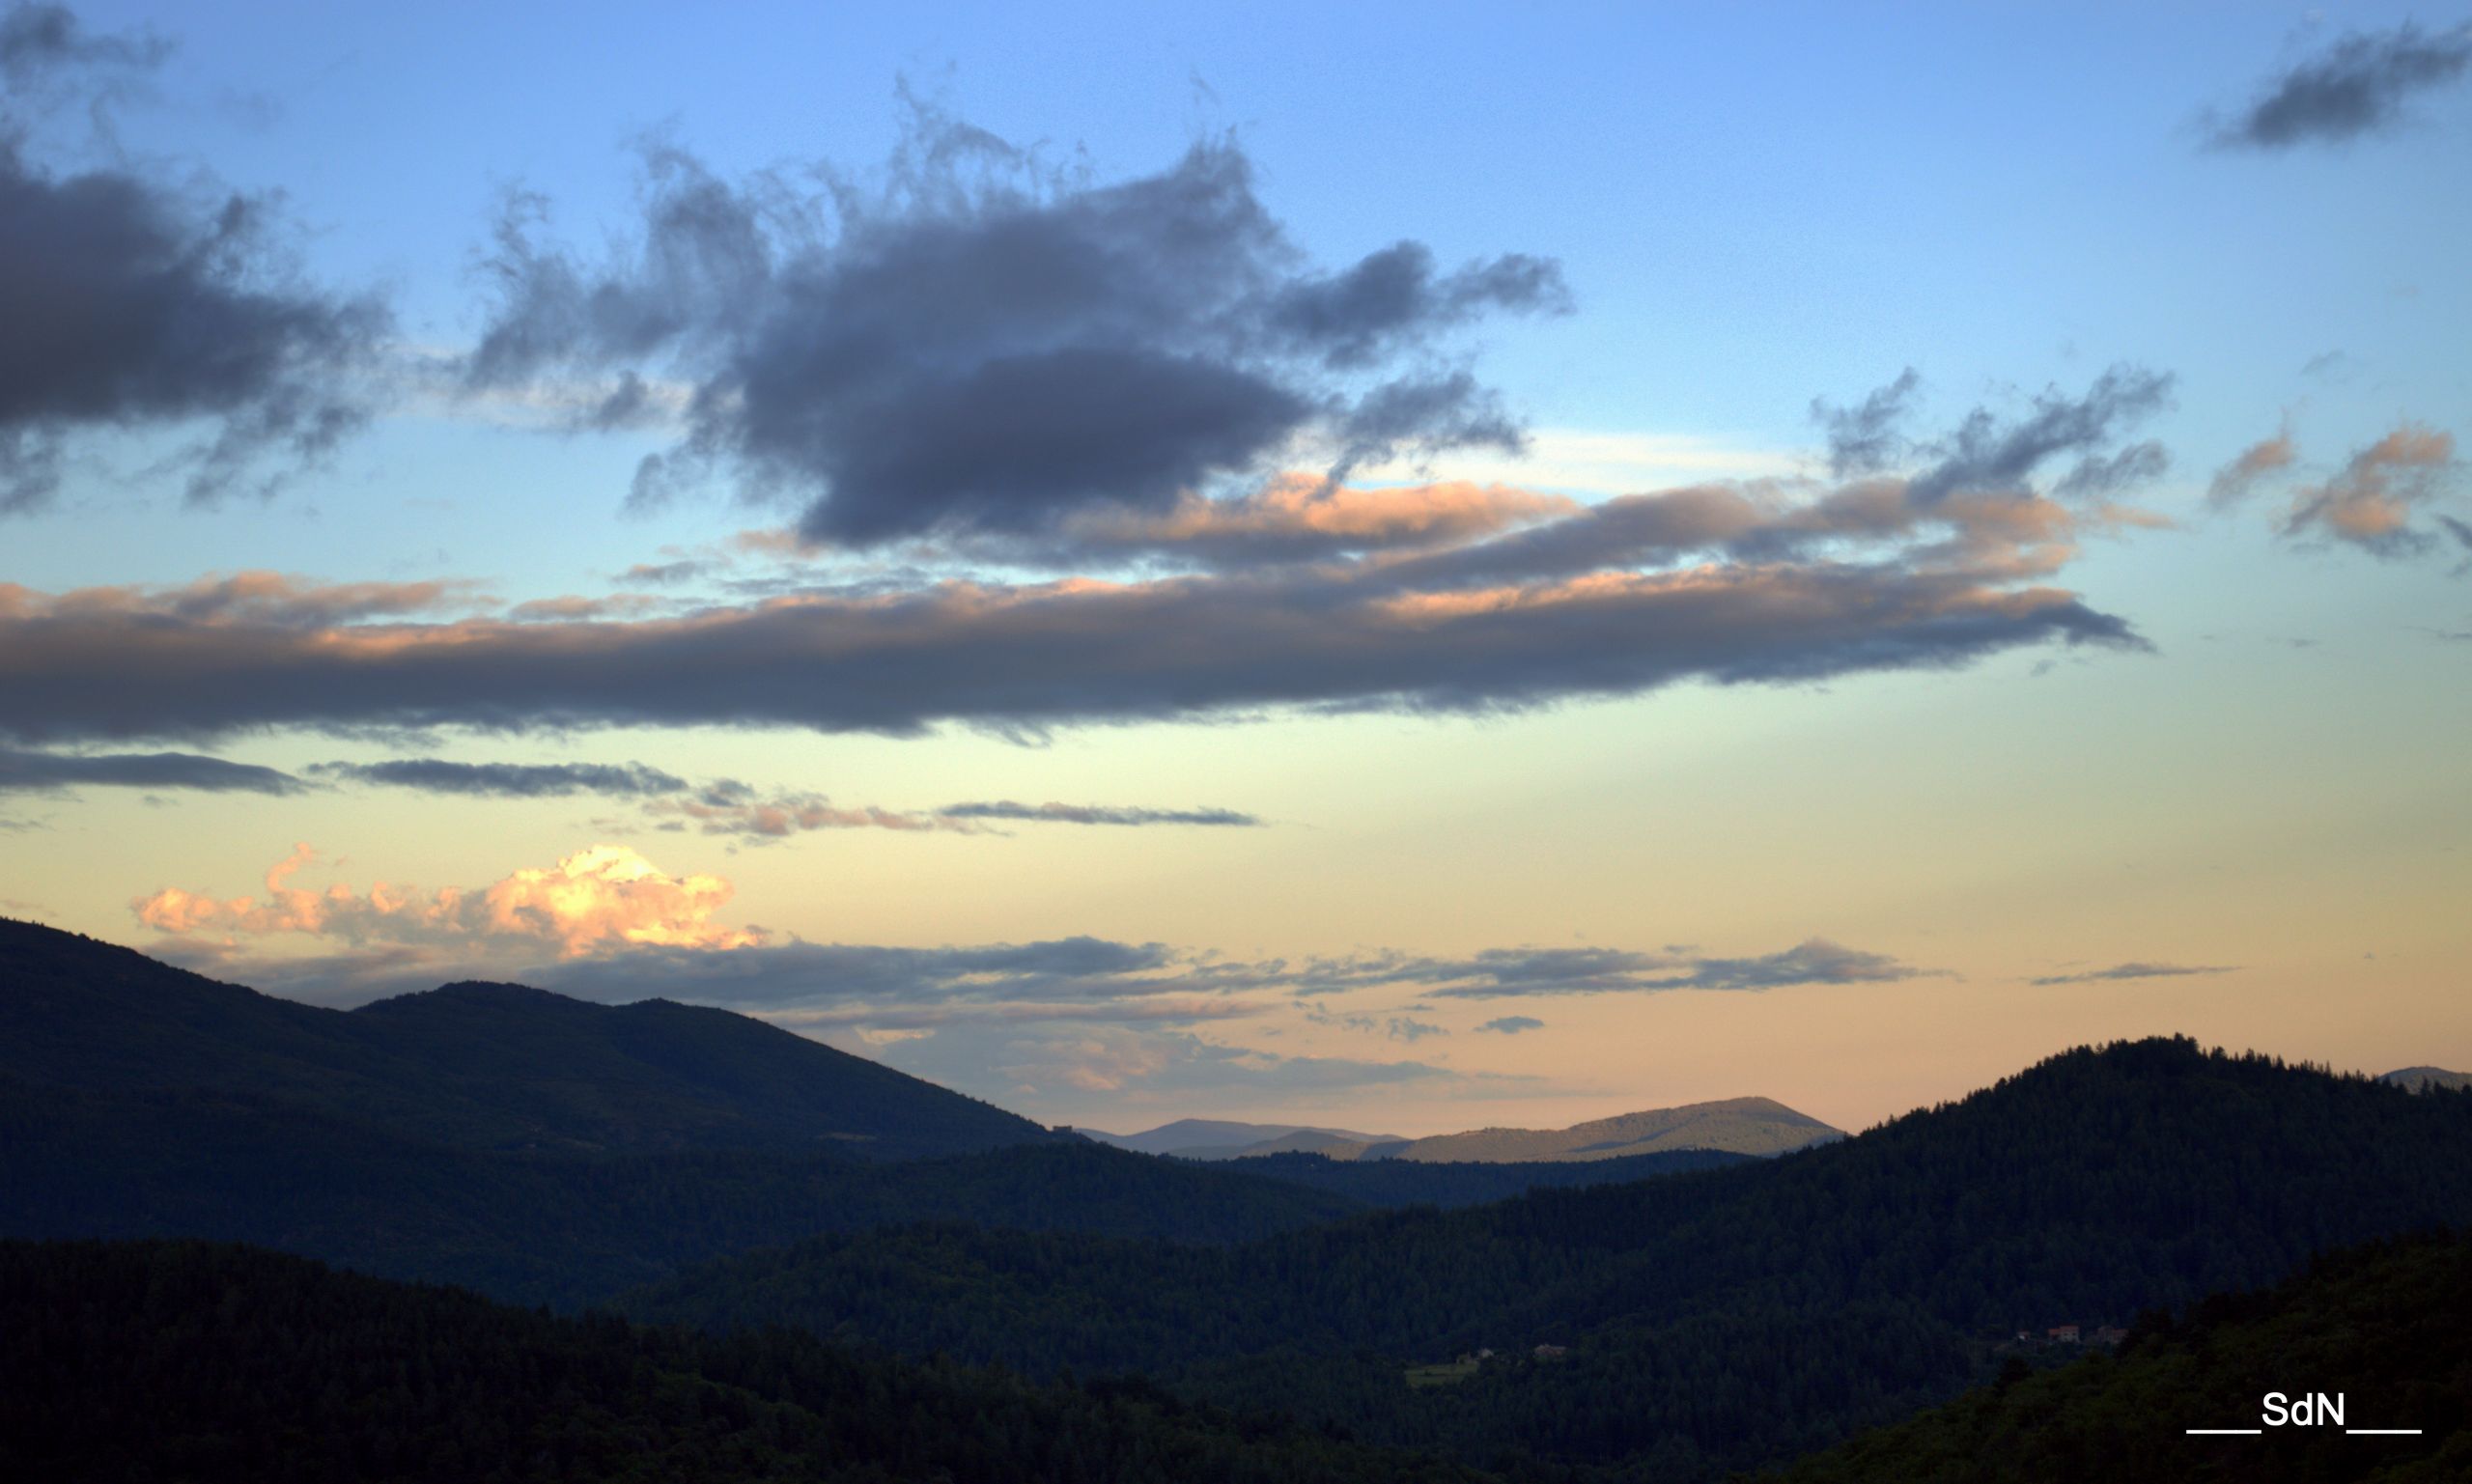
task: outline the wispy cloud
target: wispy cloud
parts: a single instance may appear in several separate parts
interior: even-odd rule
[[[2387,559],[2419,554],[2436,546],[2439,537],[2411,523],[2416,512],[2459,486],[2464,468],[2456,461],[2454,439],[2445,433],[2407,422],[2358,452],[2330,479],[2298,489],[2280,527],[2286,537],[2319,537],[2346,544]]]
[[[1265,824],[1257,815],[1217,807],[1179,809],[1072,804],[1053,801],[1037,804],[999,800],[957,803],[937,811],[941,818],[968,821],[991,821],[1127,826],[1162,825],[1178,826],[1257,827]]]
[[[274,769],[179,752],[97,754],[66,753],[0,747],[0,792],[60,792],[77,786],[96,786],[248,793],[275,796],[296,795],[308,788],[301,779]]]
[[[1511,1035],[1515,1035],[1528,1031],[1545,1028],[1545,1022],[1532,1017],[1516,1015],[1497,1018],[1482,1023],[1476,1027],[1477,1031]]]
[[[2030,982],[2037,986],[2053,986],[2080,983],[2175,977],[2218,975],[2236,971],[2239,966],[2185,966],[2160,963],[2129,962],[2103,968],[2035,977]]]

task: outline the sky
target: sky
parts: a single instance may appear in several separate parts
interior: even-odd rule
[[[1121,1130],[1207,1115],[1420,1134],[1763,1094],[1850,1129],[1960,1094],[2073,1045],[2167,1032],[2356,1071],[2472,1063],[2472,494],[2461,439],[2472,434],[2472,15],[2389,6],[892,7],[443,4],[396,10],[14,4],[0,22],[0,909],[283,995],[341,1007],[468,977],[728,1006],[1049,1121]]]

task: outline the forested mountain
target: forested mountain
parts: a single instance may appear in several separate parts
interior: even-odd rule
[[[1376,1441],[1437,1442],[1476,1463],[1511,1453],[1615,1468],[1620,1476],[1697,1478],[1788,1458],[1954,1394],[1985,1374],[1989,1344],[2021,1329],[2123,1322],[2145,1308],[2276,1280],[2323,1248],[2472,1218],[2472,1094],[2424,1093],[2170,1040],[2071,1051],[1964,1100],[1784,1159],[1624,1186],[1544,1191],[1488,1207],[1371,1216],[1217,1251],[1139,1242],[927,1228],[831,1238],[714,1264],[628,1301],[641,1317],[722,1326],[768,1321],[1030,1368],[1153,1371],[1190,1396],[1299,1413]],[[1500,1358],[1447,1390],[1410,1388],[1402,1368],[1486,1347],[1519,1358],[1540,1343],[1569,1347],[1551,1360]]]
[[[1373,1207],[1390,1208],[1421,1205],[1454,1208],[1512,1198],[1535,1190],[1621,1183],[1737,1164],[1756,1157],[1709,1150],[1686,1149],[1602,1161],[1520,1163],[1493,1162],[1442,1163],[1381,1160],[1334,1160],[1313,1152],[1252,1156],[1219,1166],[1239,1174],[1258,1176],[1348,1197]]]
[[[2434,1087],[2450,1089],[2472,1087],[2472,1073],[2458,1072],[2432,1066],[2417,1066],[2386,1073],[2381,1079],[2416,1091]]]
[[[0,1082],[0,1237],[183,1236],[256,1243],[384,1275],[459,1282],[510,1301],[579,1304],[667,1275],[686,1264],[824,1233],[923,1220],[1154,1237],[1199,1244],[1257,1237],[1365,1209],[1359,1199],[1210,1166],[1187,1165],[1085,1144],[1026,1145],[932,1161],[873,1162],[827,1152],[710,1150],[585,1159],[437,1147],[244,1094],[192,1092],[116,1097]]]
[[[1036,1386],[1006,1375],[864,1356],[784,1331],[716,1338],[644,1330],[611,1319],[570,1320],[500,1305],[456,1290],[397,1285],[255,1249],[189,1244],[0,1244],[0,1457],[15,1479],[326,1484],[339,1480],[670,1481],[674,1484],[890,1484],[890,1480],[1042,1484],[1150,1484],[1158,1480],[1474,1484],[1476,1475],[1445,1463],[1356,1446],[1273,1419],[1191,1409],[1138,1382],[1079,1388]]]
[[[371,1125],[405,1138],[474,1148],[586,1154],[694,1148],[838,1148],[867,1157],[903,1158],[962,1152],[1053,1138],[1032,1121],[741,1015],[656,1000],[607,1007],[512,985],[460,984],[342,1012],[279,999],[172,967],[130,950],[30,923],[0,918],[0,1075],[33,1086],[103,1094],[221,1093],[280,1102],[303,1113]]]
[[[2267,1292],[2210,1298],[2184,1314],[2141,1320],[2116,1354],[2098,1354],[2040,1375],[2016,1362],[1996,1383],[1907,1421],[1870,1432],[1784,1470],[1781,1484],[1974,1484],[2096,1475],[2115,1484],[2171,1484],[2205,1477],[2279,1484],[2371,1480],[2388,1484],[2438,1484],[2472,1476],[2472,1241],[2455,1234],[2346,1250]],[[2268,1425],[2262,1399],[2273,1392],[2339,1394],[2346,1410],[2338,1425],[2318,1423]],[[2191,1437],[2189,1427],[2258,1427],[2256,1437]],[[2346,1428],[2420,1428],[2420,1436],[2346,1435]]]

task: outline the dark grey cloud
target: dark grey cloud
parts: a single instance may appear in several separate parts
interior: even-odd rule
[[[378,299],[333,294],[304,283],[285,253],[271,201],[236,192],[219,196],[166,182],[131,164],[59,173],[34,159],[19,112],[96,69],[145,69],[164,51],[154,39],[91,36],[59,7],[16,7],[0,19],[0,73],[10,85],[0,108],[0,517],[41,509],[55,497],[70,449],[87,435],[142,431],[198,434],[186,458],[188,500],[209,504],[251,482],[267,489],[280,465],[322,457],[367,416],[355,392],[389,320]]]
[[[2055,462],[2074,461],[2059,471],[2051,492],[2065,496],[2105,496],[2155,476],[2165,465],[2165,451],[2153,442],[2121,445],[2129,431],[2171,406],[2172,376],[2141,367],[2121,364],[2103,373],[2081,397],[2049,388],[2035,397],[2023,416],[2008,416],[1988,406],[1972,411],[1946,439],[1928,448],[1936,462],[1912,478],[1909,497],[1924,505],[1963,492],[1995,493],[2024,490]]]
[[[333,762],[312,765],[305,770],[314,775],[345,781],[461,796],[524,798],[589,795],[633,798],[685,793],[691,787],[686,780],[639,763],[525,765],[498,763],[464,763],[433,758],[407,758],[369,763]]]
[[[1044,823],[1107,826],[1138,826],[1161,825],[1251,827],[1265,824],[1258,816],[1222,808],[1166,809],[1132,806],[1103,806],[1052,802],[1031,804],[1008,800],[963,802],[936,811],[944,818],[966,820]]]
[[[1334,481],[1359,462],[1476,445],[1518,447],[1521,433],[1497,397],[1448,357],[1459,331],[1489,315],[1561,312],[1569,299],[1556,264],[1514,254],[1445,270],[1422,244],[1402,241],[1334,272],[1317,271],[1255,193],[1252,164],[1233,141],[1204,142],[1165,172],[1104,185],[1045,168],[1035,155],[922,107],[881,188],[826,167],[827,189],[804,194],[777,176],[731,183],[673,147],[647,150],[643,220],[614,259],[591,264],[547,238],[542,202],[519,199],[500,221],[489,266],[498,302],[466,372],[476,390],[648,374],[691,385],[686,439],[640,471],[635,497],[653,500],[718,466],[801,503],[801,531],[815,541],[858,546],[932,532],[1040,533],[1078,510],[1165,511],[1192,492],[1261,478],[1290,460],[1318,453]]]
[[[1850,407],[1839,407],[1822,399],[1813,399],[1811,414],[1826,431],[1831,473],[1840,479],[1874,473],[1897,464],[1908,447],[1901,431],[1921,383],[1920,373],[1908,366],[1896,380],[1873,390],[1860,403]]]
[[[645,620],[342,621],[332,615],[354,604],[409,602],[404,594],[307,588],[201,604],[189,590],[96,589],[51,596],[0,587],[0,737],[47,742],[211,737],[265,728],[544,730],[618,725],[743,725],[910,735],[945,721],[1021,732],[1072,724],[1242,714],[1278,708],[1487,713],[1649,691],[1675,683],[1792,684],[1878,670],[1956,667],[2005,650],[2050,641],[2135,649],[2142,643],[2125,623],[2048,585],[2019,586],[2065,559],[2067,518],[2049,503],[2003,495],[1918,508],[1889,488],[1781,512],[1720,490],[1643,497],[1436,556],[1114,584],[941,585],[880,595],[790,597]],[[1827,537],[1829,555],[1733,562],[1671,573],[1617,564],[1668,565],[1708,521],[1739,549],[1798,550]]]
[[[2209,142],[2221,149],[2283,150],[2309,144],[2338,144],[2392,130],[2405,120],[2411,99],[2460,79],[2472,64],[2472,30],[2461,29],[2431,35],[2408,21],[2388,32],[2347,34],[2270,80],[2252,103],[2232,118],[2215,122]]]
[[[99,786],[252,793],[278,797],[300,793],[307,787],[301,779],[273,769],[187,753],[84,754],[33,751],[0,747],[0,792],[55,792],[78,786]]]
[[[2097,969],[2035,977],[2030,982],[2037,986],[2053,986],[2093,982],[2189,976],[2211,976],[2236,971],[2238,966],[2186,966],[2159,963],[2131,962]]]
[[[1527,1031],[1544,1028],[1545,1022],[1532,1017],[1516,1015],[1497,1018],[1482,1023],[1477,1027],[1477,1031],[1512,1035],[1516,1035]]]

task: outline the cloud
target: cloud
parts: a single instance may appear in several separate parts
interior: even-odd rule
[[[910,98],[907,137],[879,184],[820,164],[821,190],[801,191],[781,174],[732,183],[666,143],[645,148],[642,220],[609,261],[591,264],[547,238],[545,203],[520,196],[501,216],[489,264],[497,304],[466,371],[476,390],[632,374],[690,384],[686,439],[639,471],[634,499],[654,500],[717,465],[802,504],[799,529],[811,540],[857,546],[933,532],[1039,533],[1077,511],[1170,512],[1192,492],[1257,480],[1302,450],[1317,451],[1333,485],[1358,464],[1465,446],[1517,447],[1522,434],[1496,395],[1448,359],[1458,332],[1492,315],[1559,313],[1569,300],[1557,265],[1516,253],[1446,268],[1423,244],[1402,240],[1335,271],[1317,270],[1255,193],[1252,163],[1232,140],[1204,141],[1161,173],[1099,184]]]
[[[976,833],[980,826],[970,819],[896,811],[875,806],[836,806],[826,795],[794,791],[766,796],[738,780],[720,780],[689,793],[652,800],[643,807],[647,816],[671,822],[662,827],[694,828],[711,835],[732,835],[749,841],[774,840],[812,830],[877,828],[913,832]]]
[[[1291,976],[1297,993],[1325,994],[1385,985],[1420,984],[1425,999],[1486,999],[1537,995],[1657,993],[1683,990],[1756,991],[1803,985],[1889,982],[1935,975],[1940,971],[1914,967],[1889,956],[1856,950],[1817,938],[1765,956],[1731,959],[1602,947],[1490,949],[1460,959],[1374,954],[1348,959],[1315,961]]]
[[[183,457],[189,503],[213,504],[275,460],[296,463],[325,455],[368,415],[360,388],[390,319],[376,296],[346,296],[306,284],[280,246],[281,226],[270,199],[167,183],[124,163],[61,174],[33,159],[21,108],[54,102],[95,69],[147,69],[166,50],[154,39],[89,36],[63,9],[18,6],[0,18],[0,76],[8,80],[8,113],[0,113],[0,320],[10,330],[0,341],[0,517],[42,510],[55,498],[71,447],[87,436],[119,433],[202,434]]]
[[[320,893],[289,885],[290,879],[315,860],[317,853],[305,843],[265,874],[265,897],[223,898],[169,887],[131,903],[144,924],[175,936],[218,935],[229,938],[298,935],[401,949],[447,943],[475,954],[509,949],[549,950],[565,959],[624,947],[736,950],[765,941],[764,930],[728,928],[711,920],[734,894],[730,882],[713,876],[669,877],[630,848],[603,844],[567,855],[553,867],[521,869],[476,892],[446,888],[429,894],[378,882],[364,895],[339,883]]]
[[[306,772],[344,781],[469,797],[523,798],[562,797],[583,794],[627,798],[686,792],[690,787],[684,779],[638,763],[525,765],[497,763],[462,763],[433,758],[409,758],[368,763],[332,762],[311,765]]]
[[[883,574],[653,617],[481,617],[467,584],[356,584],[327,588],[259,573],[181,589],[95,588],[55,595],[0,585],[0,737],[51,742],[208,738],[264,728],[559,730],[600,726],[772,726],[909,736],[954,721],[1021,736],[1062,725],[1251,715],[1280,710],[1491,714],[1652,690],[1681,682],[1799,684],[1876,670],[1951,668],[2038,642],[2143,648],[2129,625],[2045,582],[2073,557],[2080,531],[2127,518],[2110,499],[2150,463],[2125,436],[2161,401],[2167,378],[2115,368],[2079,398],[2046,391],[2020,419],[1979,408],[1913,477],[1881,476],[1814,491],[1784,484],[1708,485],[1621,497],[1438,547],[1210,573],[1015,583]],[[468,616],[415,623],[409,610],[460,604]]]
[[[1535,1018],[1525,1016],[1507,1016],[1485,1022],[1477,1027],[1477,1031],[1498,1033],[1505,1035],[1516,1035],[1527,1031],[1544,1028],[1545,1022]]]
[[[273,769],[193,754],[172,752],[138,754],[82,754],[31,751],[0,747],[0,792],[53,792],[80,785],[251,793],[273,796],[296,795],[307,787],[302,780]]]
[[[1255,815],[1221,808],[1167,809],[1141,807],[1084,805],[1051,802],[1034,805],[1008,800],[956,803],[937,812],[941,817],[951,820],[1025,822],[1110,826],[1169,825],[1252,827],[1265,824]]]
[[[1908,366],[1895,381],[1874,390],[1853,407],[1837,407],[1823,399],[1813,399],[1810,413],[1827,432],[1830,470],[1839,478],[1875,473],[1896,465],[1907,448],[1899,430],[1908,414],[1921,381],[1919,372]]]
[[[1384,1033],[1390,1039],[1411,1044],[1430,1036],[1442,1036],[1450,1034],[1445,1027],[1428,1022],[1419,1022],[1405,1016],[1391,1016],[1385,1022]]]
[[[2214,122],[2209,140],[2218,149],[2284,150],[2309,144],[2338,144],[2393,130],[2404,121],[2409,100],[2459,79],[2472,64],[2472,32],[2461,29],[2431,36],[2408,21],[2390,32],[2345,34],[2321,51],[2272,78],[2253,103],[2233,118]]]
[[[2280,526],[2286,537],[2318,536],[2351,545],[2384,558],[2415,555],[2430,548],[2437,538],[2410,524],[2415,510],[2444,494],[2458,484],[2463,469],[2455,460],[2452,435],[2407,422],[2355,454],[2332,479],[2298,490]]]
[[[2184,966],[2153,963],[2130,962],[2100,969],[2035,977],[2029,982],[2037,986],[2053,986],[2092,982],[2220,974],[2237,971],[2237,966]]]
[[[2107,370],[2079,397],[2050,387],[2035,397],[2023,417],[2006,417],[1988,407],[1974,409],[1950,435],[1928,449],[1937,462],[1913,478],[1909,497],[1924,506],[1964,492],[2010,492],[2024,490],[2053,461],[2075,460],[2052,484],[2051,493],[2081,497],[2107,495],[2160,475],[2167,462],[2161,446],[2151,442],[2121,444],[2128,431],[2170,406],[2173,377],[2145,368],[2123,364]]]
[[[2207,492],[2208,505],[2218,510],[2228,508],[2246,498],[2260,483],[2289,470],[2297,461],[2297,451],[2289,419],[2275,435],[2252,444],[2215,474]]]

